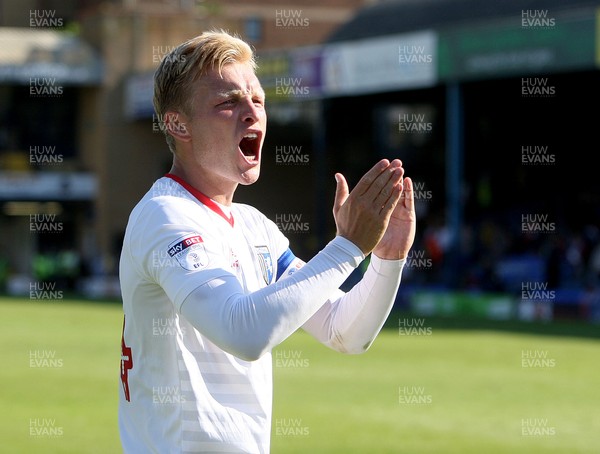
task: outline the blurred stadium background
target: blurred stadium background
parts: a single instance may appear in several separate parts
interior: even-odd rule
[[[239,34],[257,49],[260,79],[266,91],[269,122],[260,182],[237,191],[238,201],[256,205],[286,232],[297,255],[310,259],[332,236],[333,172],[341,171],[354,183],[378,158],[401,158],[416,187],[419,233],[407,264],[395,308],[401,316],[390,317],[405,336],[395,339],[400,345],[407,335],[431,335],[432,320],[492,324],[493,328],[530,326],[533,333],[568,324],[571,337],[583,333],[592,338],[600,320],[600,186],[594,157],[597,152],[600,92],[600,0],[544,0],[488,2],[475,0],[297,0],[293,2],[221,0],[0,0],[0,293],[27,303],[52,305],[69,299],[119,302],[118,254],[129,211],[154,181],[168,171],[171,159],[151,103],[153,70],[174,46],[208,28],[224,28]],[[522,346],[525,355],[552,356],[552,350]],[[13,323],[27,325],[27,319],[11,311]],[[580,380],[593,378],[592,359]],[[31,350],[47,352],[43,341]]]

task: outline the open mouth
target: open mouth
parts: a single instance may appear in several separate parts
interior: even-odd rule
[[[255,132],[250,132],[245,134],[239,144],[239,148],[241,152],[248,162],[258,161],[260,146],[259,134]]]

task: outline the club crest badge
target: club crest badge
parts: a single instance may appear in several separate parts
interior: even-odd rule
[[[181,267],[189,271],[194,271],[205,267],[208,263],[208,257],[202,237],[197,233],[189,233],[179,238],[168,246],[168,252],[169,256],[177,261]]]
[[[262,276],[266,284],[270,284],[272,280],[274,271],[273,263],[271,255],[269,250],[267,246],[255,246],[255,250],[257,258],[261,268]]]

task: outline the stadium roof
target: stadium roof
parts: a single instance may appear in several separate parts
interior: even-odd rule
[[[523,10],[547,10],[550,16],[560,12],[561,14],[570,10],[593,9],[600,7],[600,0],[469,0],[387,0],[360,9],[354,17],[331,34],[325,42],[329,43],[356,40],[367,38],[434,28],[440,29],[446,26],[452,26],[505,17],[520,16]]]
[[[31,78],[51,78],[60,83],[79,85],[95,85],[101,82],[103,71],[102,61],[100,57],[90,45],[78,37],[58,30],[38,28],[22,28],[0,27],[0,83],[6,83],[29,84]]]

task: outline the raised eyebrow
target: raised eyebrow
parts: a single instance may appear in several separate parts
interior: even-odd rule
[[[241,93],[241,90],[237,90],[234,89],[230,90],[219,90],[213,93],[216,98],[223,99],[227,99],[233,97],[239,97]]]
[[[232,89],[228,90],[220,90],[215,93],[220,98],[224,98],[222,99],[233,97],[242,97],[247,93],[241,89]],[[248,93],[253,96],[258,96],[264,99],[265,98],[265,94],[261,87],[260,89],[253,89]]]

